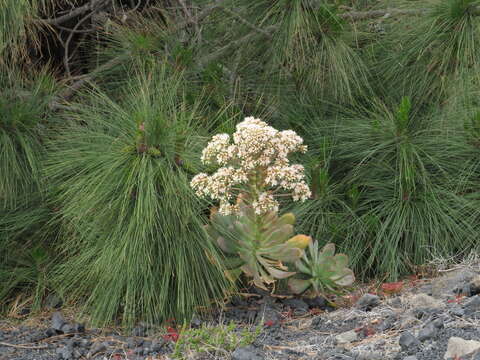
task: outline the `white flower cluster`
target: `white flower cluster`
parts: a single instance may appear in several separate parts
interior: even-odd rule
[[[285,191],[291,195],[294,201],[304,201],[312,195],[305,181],[303,166],[296,164],[290,165],[288,155],[293,152],[305,152],[306,148],[301,137],[291,130],[279,131],[260,120],[252,117],[248,117],[236,126],[236,131],[233,135],[233,145],[228,134],[219,134],[214,136],[202,153],[201,159],[204,164],[211,164],[221,166],[214,174],[210,175],[203,173],[197,175],[191,180],[191,185],[198,195],[220,201],[219,211],[223,214],[229,214],[238,212],[238,206],[231,204],[241,192],[250,194],[252,199],[251,204],[258,215],[271,211],[278,211],[278,203],[273,194],[281,190]]]

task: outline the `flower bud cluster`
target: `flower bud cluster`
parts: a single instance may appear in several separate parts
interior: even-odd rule
[[[251,204],[258,215],[271,211],[278,211],[278,203],[275,197],[278,191],[284,191],[291,195],[294,201],[304,201],[311,196],[311,191],[305,182],[304,167],[298,164],[290,165],[288,157],[292,152],[304,152],[308,149],[303,144],[303,139],[291,130],[279,131],[260,120],[252,117],[248,117],[236,126],[236,131],[233,135],[233,144],[228,134],[218,134],[214,136],[202,153],[201,159],[204,164],[220,166],[214,174],[201,173],[192,178],[191,185],[198,195],[220,201],[219,211],[223,214],[229,214],[238,212],[238,206],[234,205],[237,196],[242,193],[249,193],[251,200]]]

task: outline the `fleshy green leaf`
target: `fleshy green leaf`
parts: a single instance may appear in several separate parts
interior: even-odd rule
[[[301,279],[291,278],[288,282],[288,286],[291,291],[296,294],[300,294],[304,292],[309,288],[311,284],[309,280],[305,280]]]

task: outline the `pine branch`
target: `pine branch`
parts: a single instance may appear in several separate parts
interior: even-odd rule
[[[82,6],[71,10],[69,13],[59,17],[50,19],[40,19],[39,21],[46,24],[53,25],[58,25],[70,20],[88,11],[96,9],[99,4],[106,2],[106,0],[91,0],[91,1]]]
[[[92,81],[100,74],[120,64],[131,55],[127,52],[116,57],[101,65],[89,73],[76,78],[77,80],[71,85],[58,94],[56,98],[50,102],[49,106],[51,110],[57,111],[66,107],[61,103],[71,99],[78,90],[84,85]],[[221,3],[225,0],[216,0],[214,4],[199,12],[195,18],[195,22],[199,23],[209,15],[213,11],[221,6]],[[180,30],[191,23],[192,19],[187,19],[187,20],[176,25],[172,31],[175,32]]]
[[[390,9],[376,10],[362,12],[358,11],[354,11],[343,13],[338,16],[349,21],[356,21],[370,19],[380,18],[386,16],[397,16],[406,15],[419,16],[427,14],[429,11],[429,9],[395,9],[394,8]],[[480,16],[480,6],[473,6],[467,11],[472,15],[476,16]]]
[[[231,42],[218,50],[214,52],[209,54],[198,61],[198,64],[201,68],[210,62],[214,61],[223,55],[224,52],[228,50],[233,48],[237,48],[255,38],[257,34],[264,35],[264,33],[271,34],[274,30],[278,28],[276,25],[272,25],[264,29],[265,30],[261,32],[252,32],[237,40]]]
[[[375,10],[362,12],[358,11],[354,11],[340,14],[338,16],[346,20],[353,21],[363,20],[370,19],[378,18],[386,16],[412,15],[423,15],[429,11],[426,9],[384,9],[382,10]]]
[[[221,7],[221,10],[225,12],[231,16],[235,18],[243,24],[252,29],[264,35],[269,38],[273,37],[272,36],[270,32],[266,31],[263,29],[256,26],[245,19],[240,15],[233,11],[225,7]]]

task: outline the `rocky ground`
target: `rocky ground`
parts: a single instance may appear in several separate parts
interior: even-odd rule
[[[422,360],[445,359],[455,360],[480,359],[480,263],[448,268],[432,279],[411,279],[391,284],[385,284],[374,291],[371,287],[358,294],[354,293],[338,302],[339,307],[334,308],[322,298],[308,299],[277,297],[255,294],[234,298],[227,307],[208,320],[194,319],[191,325],[193,329],[183,332],[171,327],[161,329],[138,326],[128,335],[109,329],[87,329],[59,310],[47,314],[33,325],[0,321],[0,360],[73,360],[80,359],[147,360],[180,358],[189,359],[223,359],[246,360],[275,359],[362,360]]]

